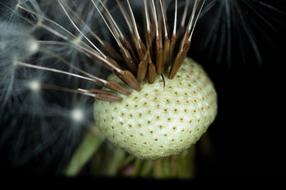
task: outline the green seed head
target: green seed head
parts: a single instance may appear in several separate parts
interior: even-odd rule
[[[141,92],[133,91],[130,96],[124,96],[122,102],[96,102],[95,107],[96,128],[97,126],[107,138],[111,142],[139,158],[154,159],[171,155],[176,154],[188,148],[198,140],[213,121],[217,112],[217,96],[213,85],[201,66],[190,59],[185,59],[184,63],[177,74],[174,79],[170,80],[165,77],[165,82],[158,76],[153,84],[143,83]]]

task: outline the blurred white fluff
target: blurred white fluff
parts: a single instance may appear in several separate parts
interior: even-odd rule
[[[93,104],[94,99],[67,92],[57,86],[83,87],[91,88],[91,84],[85,81],[85,83],[73,78],[26,67],[21,66],[17,63],[25,63],[36,66],[49,67],[61,70],[69,71],[73,71],[73,67],[68,65],[79,66],[86,69],[90,68],[86,63],[86,57],[81,55],[69,45],[63,46],[59,46],[42,43],[45,39],[53,41],[58,41],[57,36],[52,35],[43,30],[36,24],[29,25],[18,22],[0,20],[0,151],[2,156],[0,160],[14,167],[24,166],[28,164],[35,164],[35,171],[40,172],[61,172],[78,144],[80,143],[82,136],[89,126],[92,120],[89,105]],[[50,8],[44,11],[38,9],[40,15],[48,14],[54,9]],[[40,8],[36,1],[20,1],[22,2],[33,3],[34,6]],[[100,72],[100,69],[93,68],[89,70],[95,72]]]
[[[29,30],[24,25],[6,22],[0,20],[0,68],[0,92],[1,90],[0,97],[0,105],[5,103],[8,96],[10,96],[13,90],[15,82],[17,82],[17,66],[15,63],[18,61],[24,61],[37,52],[39,48],[39,45],[37,41],[31,34]]]
[[[25,27],[19,24],[9,23],[5,21],[0,21],[0,57],[3,59],[8,59],[5,61],[14,60],[12,59],[24,60],[38,51],[39,45],[36,40],[36,39],[32,37],[29,30]]]

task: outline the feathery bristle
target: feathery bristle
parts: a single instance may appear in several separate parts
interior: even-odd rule
[[[40,8],[35,2],[29,1],[17,4],[17,9],[23,11],[31,16],[24,18],[36,28],[42,28],[60,39],[57,41],[47,41],[39,44],[44,47],[48,43],[55,45],[69,46],[84,54],[95,61],[94,63],[103,65],[104,67],[113,72],[130,87],[138,91],[140,90],[140,83],[146,81],[152,83],[158,75],[165,74],[171,79],[175,76],[188,52],[190,45],[193,32],[197,21],[199,17],[205,0],[186,1],[186,6],[181,17],[182,22],[179,27],[177,23],[178,17],[178,2],[175,0],[174,22],[173,26],[168,26],[167,15],[167,4],[165,0],[155,1],[154,0],[148,1],[144,0],[142,10],[143,20],[142,24],[138,24],[135,17],[133,7],[129,0],[116,0],[116,4],[126,25],[130,38],[126,33],[124,26],[119,26],[117,20],[107,6],[106,2],[100,1],[90,0],[90,4],[93,8],[93,17],[97,13],[115,41],[118,48],[109,43],[94,30],[92,25],[88,24],[81,16],[67,1],[61,0],[57,0],[60,9],[64,14],[67,20],[71,24],[71,29],[64,28],[59,22],[51,18],[47,18]],[[32,64],[27,63],[20,66],[49,71],[71,76],[101,84],[115,91],[119,91],[120,93],[129,94],[128,90],[111,81],[109,83],[102,78],[94,76],[90,73],[81,70],[75,66],[70,66],[81,74],[62,71],[44,66],[32,66]],[[138,31],[145,31],[144,35],[141,33]],[[179,46],[179,51],[174,47]],[[173,32],[168,31],[173,28]],[[187,23],[187,17],[190,17]]]

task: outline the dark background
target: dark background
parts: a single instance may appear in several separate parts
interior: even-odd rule
[[[254,27],[253,31],[256,36],[256,41],[261,53],[262,62],[260,62],[253,56],[254,52],[249,49],[249,44],[241,42],[244,46],[241,49],[236,42],[232,45],[232,57],[230,63],[225,60],[215,64],[215,59],[210,58],[208,50],[204,50],[204,53],[195,51],[190,53],[195,59],[202,63],[213,80],[217,90],[218,96],[218,115],[215,122],[209,129],[214,151],[212,158],[206,160],[202,155],[198,156],[199,168],[199,176],[234,176],[238,175],[243,176],[265,176],[285,175],[285,115],[285,60],[286,31],[285,26],[285,3],[280,3],[283,1],[272,1],[272,5],[276,5],[279,9],[284,11],[280,16],[276,17],[276,21],[280,19],[280,24],[273,24],[274,30],[265,31],[272,40],[272,42],[268,43],[265,36],[257,34],[261,31]],[[194,40],[193,48],[199,47],[202,39]],[[203,32],[204,29],[202,25],[198,30],[197,33]],[[242,61],[242,50],[245,59]],[[233,37],[235,41],[236,35],[234,31]],[[250,14],[251,18],[255,19],[254,15]],[[216,45],[217,50],[214,54],[219,51]]]
[[[218,115],[215,122],[209,129],[214,149],[214,153],[213,158],[205,162],[201,160],[199,166],[202,169],[198,172],[203,176],[216,175],[279,175],[283,174],[285,165],[285,136],[284,129],[285,125],[284,121],[285,115],[285,82],[283,65],[285,64],[284,51],[283,44],[275,49],[269,50],[264,58],[265,64],[261,66],[239,66],[235,69],[219,68],[220,66],[210,68],[209,72],[215,84],[218,95]]]

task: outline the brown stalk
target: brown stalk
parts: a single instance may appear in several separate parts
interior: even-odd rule
[[[141,82],[145,79],[147,72],[148,66],[148,62],[149,52],[146,52],[146,54],[139,64],[138,67],[137,75],[137,79],[140,83]]]
[[[129,86],[134,89],[138,91],[140,91],[141,87],[140,88],[140,83],[139,83],[131,72],[127,70],[122,70],[119,72],[114,73],[121,79]]]
[[[94,94],[96,99],[99,100],[111,102],[117,102],[122,100],[122,97],[116,95],[109,92],[97,89],[91,89],[93,90],[89,90],[88,93],[90,93]]]
[[[170,40],[168,37],[164,39],[164,45],[163,56],[164,60],[162,61],[164,61],[164,65],[169,64],[171,60],[170,54],[171,48],[170,50],[171,45],[170,47],[171,43],[170,45]],[[164,70],[164,67],[163,68]]]
[[[156,75],[156,68],[154,64],[153,63],[149,63],[148,66],[148,81],[149,83],[153,83],[155,81]]]
[[[130,95],[130,94],[129,90],[125,88],[119,84],[113,81],[106,81],[105,86],[106,87],[113,90],[123,94],[126,95]]]
[[[170,62],[169,61],[170,65],[173,61],[174,59],[174,51],[177,40],[177,36],[176,35],[172,35],[170,42],[169,54]]]
[[[159,36],[156,37],[156,65],[157,73],[158,75],[162,74],[164,66],[164,54],[162,41],[161,37],[162,35],[160,32]]]
[[[190,47],[190,44],[187,37],[188,35],[186,34],[183,39],[182,42],[181,47],[178,54],[177,55],[175,59],[174,63],[171,67],[169,74],[169,78],[172,79],[173,79],[176,74],[181,66],[184,60],[187,55],[188,51]]]

